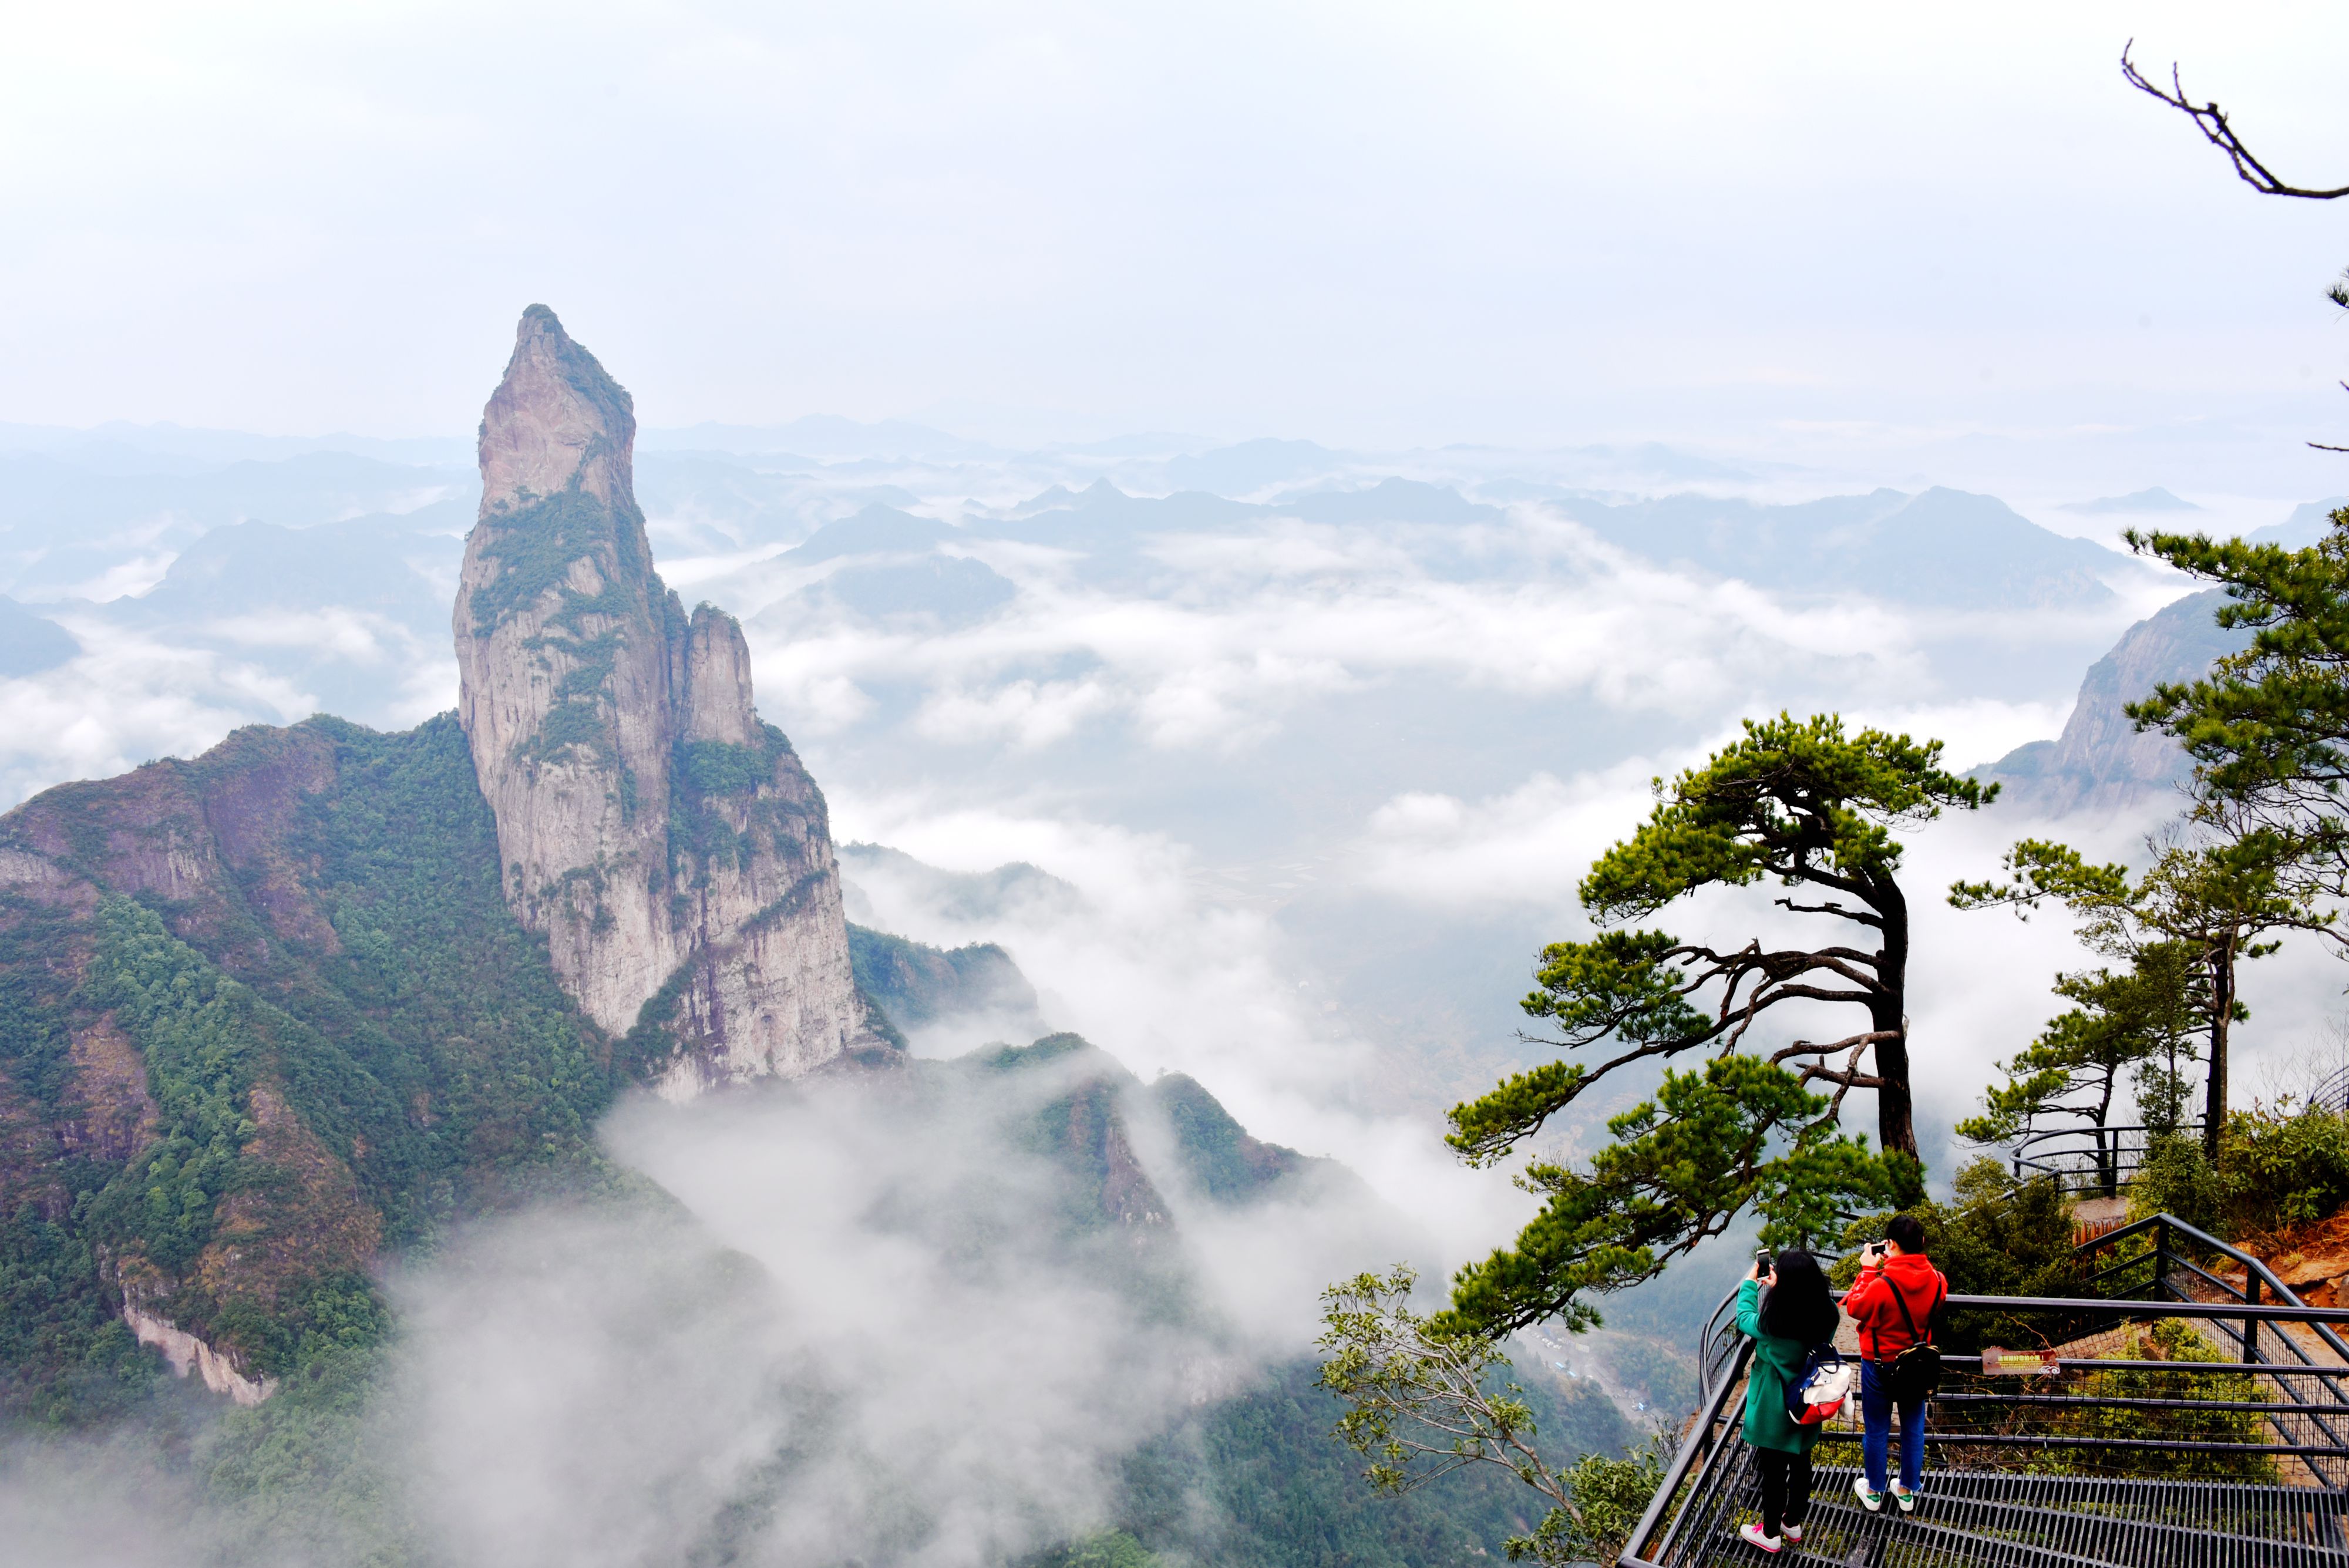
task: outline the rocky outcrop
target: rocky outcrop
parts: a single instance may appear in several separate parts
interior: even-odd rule
[[[546,933],[556,973],[587,1014],[615,1034],[642,1026],[657,1086],[678,1099],[722,1082],[801,1072],[881,1037],[854,981],[841,891],[823,798],[781,732],[757,718],[747,646],[733,618],[705,604],[688,618],[654,570],[630,476],[635,425],[630,397],[543,306],[523,315],[512,359],[485,411],[479,442],[484,496],[467,548],[453,626],[461,678],[459,714],[495,823],[509,904],[526,926]]]
[[[250,1378],[231,1359],[201,1338],[137,1304],[126,1303],[122,1317],[140,1343],[159,1349],[176,1376],[185,1379],[192,1370],[210,1391],[225,1396],[243,1407],[256,1407],[274,1394],[278,1385],[274,1377]]]
[[[2129,628],[2110,652],[2089,669],[2060,739],[2028,742],[1977,774],[2002,784],[2002,804],[2053,818],[2079,812],[2123,810],[2169,794],[2190,775],[2190,762],[2171,737],[2158,731],[2138,732],[2126,711],[2126,704],[2145,699],[2158,684],[2193,680],[2206,674],[2215,659],[2247,644],[2247,635],[2218,628],[2212,616],[2225,599],[2224,590],[2213,589],[2186,597]]]

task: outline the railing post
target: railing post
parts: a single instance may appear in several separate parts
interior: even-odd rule
[[[2259,1362],[2258,1341],[2260,1319],[2255,1316],[2246,1316],[2244,1332],[2244,1358],[2248,1363]],[[2245,1301],[2247,1305],[2257,1306],[2260,1298],[2261,1282],[2257,1273],[2247,1267],[2246,1275]]]
[[[2169,1239],[2168,1220],[2164,1218],[2156,1223],[2155,1233],[2156,1247],[2154,1254],[2155,1276],[2151,1289],[2157,1297],[2166,1290],[2169,1268]]]

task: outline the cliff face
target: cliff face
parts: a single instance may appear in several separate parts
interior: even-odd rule
[[[2191,680],[2207,673],[2213,660],[2247,644],[2247,636],[2220,630],[2212,617],[2226,598],[2222,589],[2211,589],[2183,597],[2128,628],[2111,650],[2088,670],[2060,739],[2028,743],[1979,773],[2004,784],[2004,803],[2054,817],[2082,811],[2124,809],[2168,793],[2191,774],[2189,760],[2170,737],[2158,732],[2137,732],[2126,711],[2126,704],[2144,699],[2160,683]]]
[[[453,620],[461,681],[459,713],[496,827],[508,903],[527,928],[546,933],[556,973],[587,1015],[616,1035],[640,1023],[664,1026],[674,1044],[653,1068],[661,1092],[679,1099],[722,1082],[802,1072],[853,1049],[884,1043],[854,981],[842,898],[823,798],[781,733],[756,717],[747,646],[732,618],[706,605],[688,617],[654,572],[630,474],[635,422],[629,397],[543,306],[523,315],[512,359],[485,410],[479,441],[484,498],[468,545]]]

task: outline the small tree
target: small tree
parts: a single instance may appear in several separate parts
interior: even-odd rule
[[[2107,1197],[2117,1194],[2118,1150],[2106,1135],[2122,1080],[2134,1070],[2137,1102],[2149,1127],[2173,1131],[2181,1113],[2184,1089],[2179,1061],[2194,1059],[2193,1033],[2199,1015],[2193,991],[2199,974],[2187,944],[2158,941],[2133,955],[2132,968],[2117,975],[2107,970],[2058,976],[2054,991],[2078,1004],[2053,1019],[2032,1044],[1999,1066],[2009,1081],[1985,1090],[1983,1115],[1958,1122],[1955,1132],[1970,1143],[2001,1145],[2069,1124],[2091,1132],[2101,1185]]]
[[[1495,1383],[1510,1364],[1492,1334],[1446,1333],[1409,1308],[1417,1276],[1402,1266],[1384,1276],[1367,1272],[1325,1291],[1322,1348],[1329,1354],[1318,1380],[1349,1405],[1336,1435],[1371,1461],[1366,1473],[1374,1489],[1399,1496],[1462,1469],[1488,1465],[1506,1470],[1546,1498],[1550,1509],[1533,1530],[1504,1542],[1507,1558],[1554,1565],[1615,1563],[1661,1481],[1668,1449],[1662,1434],[1620,1459],[1589,1454],[1565,1470],[1553,1469],[1536,1448],[1537,1423],[1516,1384]]]
[[[2162,943],[2184,948],[2198,972],[2189,989],[2208,1066],[2204,1121],[2205,1150],[2215,1158],[2227,1109],[2230,1028],[2250,1016],[2239,995],[2240,964],[2276,950],[2277,942],[2258,940],[2263,933],[2287,928],[2325,929],[2332,922],[2282,880],[2295,856],[2294,846],[2280,834],[2256,828],[2238,838],[2193,847],[2156,842],[2157,858],[2142,878],[2133,878],[2124,865],[2091,865],[2069,846],[2035,839],[2018,843],[2004,859],[2012,882],[1956,883],[1950,901],[1960,909],[2008,908],[2025,918],[2048,899],[2061,903],[2084,920],[2081,938],[2094,950],[2139,965]]]
[[[1782,714],[1670,783],[1645,825],[1598,859],[1578,893],[1601,926],[1630,921],[1701,890],[1772,880],[1800,894],[1775,900],[1792,913],[1831,919],[1873,946],[1832,940],[1814,947],[1708,946],[1655,929],[1617,929],[1546,948],[1526,1012],[1560,1026],[1546,1043],[1573,1053],[1609,1041],[1620,1048],[1595,1067],[1562,1060],[1506,1078],[1483,1097],[1453,1108],[1448,1142],[1474,1165],[1495,1164],[1599,1081],[1652,1059],[1701,1050],[1709,1058],[1701,1072],[1667,1071],[1657,1095],[1608,1123],[1614,1138],[1582,1172],[1550,1161],[1533,1164],[1518,1181],[1549,1199],[1514,1244],[1461,1270],[1454,1282],[1452,1326],[1497,1330],[1559,1315],[1574,1327],[1591,1320],[1582,1296],[1636,1284],[1753,1208],[1774,1245],[1833,1236],[1841,1211],[1887,1199],[1905,1203],[1917,1187],[1904,992],[1910,928],[1891,827],[1924,824],[1950,804],[1971,810],[1995,791],[1940,768],[1940,745],[1870,730],[1850,737],[1832,714],[1797,721]],[[1857,1029],[1825,1043],[1800,1038],[1756,1050],[1758,1023],[1795,1004],[1857,1009]],[[1886,1150],[1881,1158],[1838,1128],[1843,1098],[1853,1087],[1876,1091]]]

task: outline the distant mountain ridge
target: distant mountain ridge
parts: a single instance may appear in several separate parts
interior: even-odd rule
[[[2249,645],[2248,633],[2220,629],[2212,616],[2228,600],[2224,590],[2215,588],[2187,596],[2128,628],[2108,654],[2089,668],[2060,738],[2029,742],[1974,774],[2003,784],[2002,804],[2050,816],[2127,809],[2171,792],[2190,776],[2190,762],[2171,737],[2158,731],[2138,732],[2126,711],[2126,704],[2144,699],[2159,684],[2199,680],[2217,659]]]
[[[2194,512],[2205,511],[2204,507],[2180,498],[2165,488],[2157,486],[2126,495],[2103,497],[2089,501],[2065,504],[2062,510],[2087,515]]]
[[[2332,514],[2349,506],[2349,496],[2340,496],[2300,504],[2283,522],[2263,527],[2245,535],[2248,543],[2272,544],[2293,549],[2305,548],[2321,541],[2333,530]]]
[[[1988,609],[2086,607],[2113,600],[2106,576],[2142,570],[2132,559],[2088,540],[2063,536],[2032,523],[1995,498],[1936,486],[1915,494],[1889,489],[1785,505],[1694,495],[1614,504],[1590,501],[1562,503],[1565,511],[1612,543],[1661,563],[1796,594],[1855,593],[1914,604]]]

